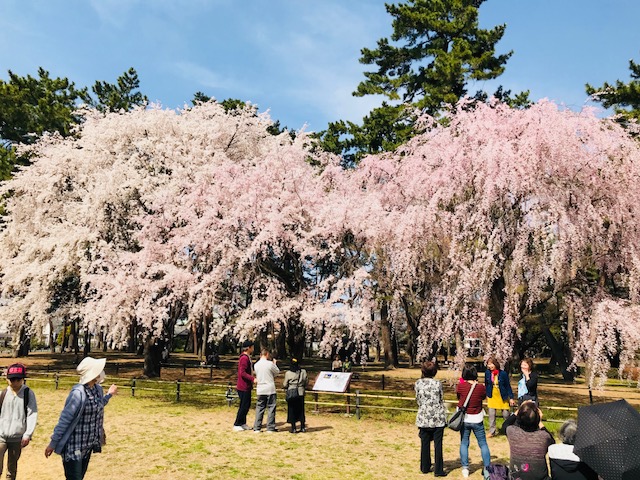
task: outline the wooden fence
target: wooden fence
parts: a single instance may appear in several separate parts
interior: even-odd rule
[[[235,386],[229,382],[225,384],[218,383],[151,380],[123,378],[113,379],[121,391],[128,391],[132,397],[150,394],[171,398],[174,402],[193,401],[204,403],[221,403],[231,407],[238,398]],[[308,390],[306,397],[307,408],[312,408],[314,412],[343,413],[360,418],[363,411],[381,411],[385,413],[404,412],[417,413],[415,396],[404,396],[401,391],[396,395],[387,395],[371,394],[361,391],[338,393]],[[46,384],[55,389],[70,388],[78,379],[77,373],[67,373],[56,371],[31,371],[27,380],[31,384]],[[577,407],[542,406],[540,409],[556,413],[549,417],[545,416],[545,421],[562,423],[567,418],[553,418],[560,412],[566,412],[569,417],[577,416]],[[450,408],[458,402],[453,400],[444,400]],[[377,383],[384,390],[385,381],[383,376]],[[283,395],[279,395],[279,403],[285,403]]]

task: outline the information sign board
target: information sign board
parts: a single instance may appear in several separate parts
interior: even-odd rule
[[[349,385],[352,373],[350,372],[338,372],[320,371],[313,387],[313,391],[321,391],[342,393],[346,392]]]

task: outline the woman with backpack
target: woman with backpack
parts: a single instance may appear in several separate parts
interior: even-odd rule
[[[306,432],[305,419],[305,412],[304,397],[308,380],[308,376],[306,370],[301,368],[297,359],[292,358],[290,368],[285,374],[283,386],[286,392],[287,410],[287,423],[291,424],[290,433]],[[300,430],[296,430],[296,422],[300,422]]]

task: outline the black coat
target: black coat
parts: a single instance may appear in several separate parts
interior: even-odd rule
[[[598,480],[598,475],[587,465],[576,457],[572,452],[572,445],[559,444],[549,448],[549,462],[551,469],[551,474],[552,480]]]

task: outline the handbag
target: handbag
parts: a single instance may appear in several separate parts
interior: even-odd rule
[[[302,396],[299,393],[299,388],[301,377],[301,371],[300,369],[298,380],[296,386],[293,388],[289,387],[286,391],[285,398],[287,402],[298,398]]]
[[[447,423],[447,426],[454,431],[461,431],[464,423],[464,418],[469,400],[474,389],[476,384],[473,384],[468,394],[462,407],[452,414]]]
[[[296,399],[300,397],[299,392],[297,387],[293,388],[291,388],[287,389],[285,398],[287,402]]]
[[[465,413],[464,409],[460,409],[453,413],[449,420],[447,425],[451,429],[455,431],[461,431],[464,421],[464,417]]]
[[[492,463],[485,469],[488,474],[488,480],[509,480],[509,467],[505,465],[501,464]]]

